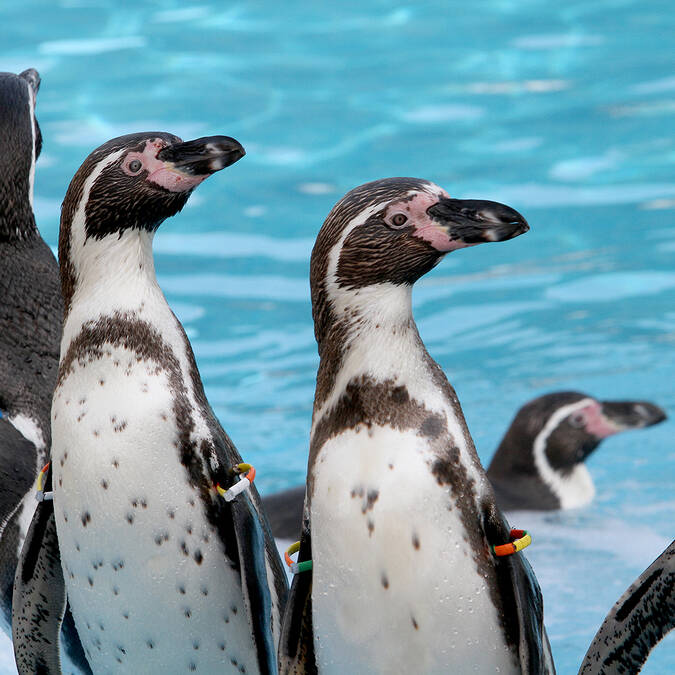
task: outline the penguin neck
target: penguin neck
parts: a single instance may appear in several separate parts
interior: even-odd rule
[[[115,313],[142,314],[148,305],[163,307],[170,310],[156,279],[152,249],[153,233],[137,229],[126,229],[120,234],[116,233],[99,239],[89,237],[83,242],[77,242],[78,233],[74,233],[67,265],[61,265],[74,271],[75,286],[70,290],[65,287],[70,278],[62,272],[62,284],[64,288],[64,297],[69,297],[69,308],[64,325],[64,341],[69,328],[76,331],[85,322],[98,317]]]
[[[0,185],[0,241],[19,242],[35,238],[38,234],[33,211],[34,182],[37,157],[36,142],[38,131],[34,114],[35,104],[35,96],[28,82],[22,82],[21,86],[26,87],[29,93],[25,100],[28,104],[21,114],[22,120],[13,130],[0,129]]]
[[[582,460],[568,468],[562,468],[551,463],[550,455],[556,454],[548,446],[560,422],[576,410],[587,405],[590,399],[584,399],[559,408],[551,415],[542,429],[535,438],[532,445],[532,453],[536,469],[541,479],[558,499],[561,509],[578,508],[591,502],[595,494],[595,490],[591,476]]]
[[[318,347],[320,358],[314,407],[315,422],[322,416],[324,410],[330,408],[345,390],[350,381],[362,375],[381,382],[416,376],[415,369],[419,366],[420,358],[430,358],[421,340],[413,318],[411,298],[412,286],[407,284],[381,283],[354,289],[340,289],[329,298],[330,314],[326,321],[316,323]]]
[[[439,480],[446,481],[445,476],[457,475],[457,460],[462,464],[462,472],[472,480],[478,493],[484,495],[490,492],[455,392],[439,365],[431,357],[422,341],[413,317],[411,300],[412,286],[386,283],[348,290],[341,288],[323,303],[319,300],[318,307],[328,307],[329,316],[315,316],[320,357],[310,439],[309,474],[323,445],[339,428],[355,428],[362,422],[369,427],[386,426],[405,429],[411,409],[431,420],[435,442],[442,443],[448,438],[458,455],[434,454],[434,461],[439,460]],[[396,447],[396,451],[407,455],[411,446],[404,443]],[[387,401],[386,415],[382,415],[382,401]]]

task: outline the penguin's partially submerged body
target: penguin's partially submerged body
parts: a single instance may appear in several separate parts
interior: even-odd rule
[[[411,286],[449,251],[488,241],[500,241],[520,235],[529,228],[520,213],[495,202],[451,199],[439,186],[418,179],[398,178],[373,182],[352,190],[333,208],[319,234],[312,254],[311,275],[313,314],[320,357],[311,434],[305,509],[299,561],[312,560],[312,570],[295,575],[285,617],[279,654],[282,673],[326,673],[457,672],[468,664],[477,672],[528,673],[553,672],[538,583],[522,553],[497,559],[491,547],[509,542],[510,530],[495,503],[493,491],[479,462],[455,392],[422,343],[411,313]]]
[[[24,648],[16,657],[22,674],[45,662],[54,670],[54,651],[30,649],[30,633],[36,618],[35,599],[44,589],[30,550],[51,551],[52,594],[47,601],[59,607],[56,555],[60,555],[65,590],[85,652],[94,672],[192,672],[273,673],[277,670],[275,648],[286,591],[284,574],[254,487],[227,502],[215,487],[230,488],[237,480],[234,468],[243,461],[208,405],[189,341],[156,282],[151,245],[160,222],[180,211],[194,188],[209,175],[237,161],[244,153],[239,143],[227,137],[212,137],[184,143],[173,135],[157,132],[115,138],[93,152],[74,176],[63,205],[59,250],[65,313],[58,378],[53,398],[51,468],[46,490],[53,489],[53,514],[45,501],[34,522],[36,541],[27,546],[15,593],[14,640]]]
[[[639,429],[659,423],[666,419],[666,414],[660,407],[645,401],[600,401],[580,392],[558,392],[538,397],[520,409],[500,444],[487,470],[487,475],[495,490],[500,507],[506,510],[526,509],[533,510],[549,510],[574,508],[588,505],[594,497],[595,489],[585,461],[605,438],[630,429]]]

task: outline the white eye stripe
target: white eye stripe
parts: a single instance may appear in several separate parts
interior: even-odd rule
[[[36,151],[37,133],[35,115],[34,113],[36,100],[35,93],[29,83],[25,82],[28,89],[28,99],[29,113],[31,121],[32,145],[32,152],[31,165],[29,175],[29,201],[31,209],[33,211],[34,193],[34,185],[36,161],[37,161]]]
[[[69,257],[77,273],[79,267],[80,259],[77,253],[83,250],[85,239],[85,223],[86,221],[85,210],[91,191],[93,185],[97,179],[106,168],[118,160],[127,150],[121,149],[103,158],[91,171],[84,182],[82,190],[82,196],[74,212],[72,220],[70,224],[71,232]]]
[[[546,453],[546,445],[549,437],[562,421],[573,416],[578,411],[594,403],[594,399],[586,398],[559,408],[548,420],[533,442],[533,453],[535,465],[542,479],[559,499],[563,509],[588,503],[594,494],[594,489],[587,468],[582,464],[576,465],[571,476],[566,479],[556,472],[549,462]]]

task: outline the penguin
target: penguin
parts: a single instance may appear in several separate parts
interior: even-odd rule
[[[595,636],[585,656],[578,675],[613,675],[617,673],[639,673],[652,650],[661,639],[675,628],[675,539],[662,553],[631,585],[613,606]]]
[[[229,499],[226,491],[234,489],[241,457],[208,404],[190,344],[157,283],[152,253],[153,235],[161,223],[181,210],[196,185],[244,156],[243,147],[231,137],[215,136],[186,142],[166,132],[130,133],[107,142],[88,156],[71,182],[62,207],[59,254],[64,313],[59,365],[51,412],[52,433],[51,464],[43,489],[54,498],[39,503],[17,570],[14,595],[13,634],[19,673],[59,672],[58,627],[66,596],[92,672],[277,673],[276,645],[287,587],[285,576],[254,485]]]
[[[510,542],[512,536],[480,463],[454,390],[423,344],[412,315],[411,295],[413,283],[455,249],[514,238],[530,229],[522,215],[507,206],[489,201],[451,199],[446,191],[429,181],[412,178],[391,178],[368,183],[349,191],[332,209],[318,235],[311,257],[310,281],[315,334],[320,355],[311,428],[305,506],[298,561],[312,566],[294,576],[286,610],[279,649],[280,673],[439,673],[471,671],[483,673],[552,673],[554,668],[543,620],[543,604],[537,580],[522,552],[498,558],[491,547]]]
[[[50,418],[51,399],[57,376],[62,316],[62,304],[57,260],[38,232],[33,211],[33,198],[36,163],[42,149],[42,135],[35,111],[41,79],[37,70],[30,68],[19,74],[0,73],[0,271],[0,486],[0,624],[7,633],[11,633],[12,590],[19,554],[35,509],[33,486],[39,469],[47,462],[51,437]],[[73,626],[71,614],[67,611],[64,622],[64,647],[70,662],[70,672],[90,672]]]
[[[494,489],[499,507],[506,511],[523,509],[534,510],[551,510],[583,506],[590,502],[595,492],[591,477],[583,462],[598,446],[604,438],[627,430],[643,428],[657,424],[668,418],[662,408],[646,401],[599,401],[587,394],[576,392],[555,392],[535,398],[520,408],[500,444],[487,470],[487,475]],[[291,488],[262,498],[275,537],[284,540],[296,540],[300,532],[305,490],[304,486]],[[545,440],[540,434],[545,427],[547,431]],[[542,472],[538,465],[546,466]],[[556,424],[554,430],[548,424]]]
[[[550,510],[575,508],[585,506],[591,502],[595,494],[592,478],[584,462],[605,438],[623,431],[642,428],[659,423],[666,419],[666,413],[659,407],[646,401],[600,401],[586,394],[578,392],[556,392],[539,397],[525,405],[519,410],[495,453],[487,470],[487,475],[495,490],[500,507],[505,510]]]
[[[31,489],[39,469],[46,462],[50,438],[49,413],[58,364],[61,306],[57,263],[50,249],[39,234],[33,212],[33,189],[36,163],[42,147],[42,137],[35,113],[36,97],[41,83],[37,70],[29,69],[19,74],[0,73],[0,260],[0,422],[0,597],[3,628],[8,631],[11,620],[11,602],[14,573],[20,549],[33,513],[35,502]]]

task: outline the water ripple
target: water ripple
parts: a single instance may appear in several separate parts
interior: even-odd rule
[[[218,258],[224,259],[246,257],[254,257],[269,258],[285,262],[296,262],[307,263],[315,240],[307,238],[299,239],[288,238],[282,239],[258,234],[227,232],[196,233],[163,233],[156,238],[153,248],[156,254]],[[252,216],[261,216],[265,213],[256,211],[248,214]]]
[[[549,184],[528,183],[517,185],[502,185],[495,189],[496,199],[521,204],[528,207],[590,206],[635,203],[647,200],[675,196],[675,183],[649,184],[651,183],[635,184],[630,183],[587,187],[551,185]]]
[[[266,300],[271,300],[306,303],[309,296],[309,281],[305,279],[295,279],[277,276],[240,276],[220,274],[193,274],[189,275],[174,275],[168,276],[160,275],[159,279],[160,285],[165,292],[177,296],[192,296],[203,297],[207,296],[227,298]]]
[[[44,42],[39,45],[38,49],[41,54],[48,55],[91,55],[128,49],[133,49],[145,47],[147,43],[146,39],[142,36],[127,36],[117,38],[77,39],[50,41]]]
[[[546,298],[564,302],[607,302],[655,294],[675,287],[675,273],[644,270],[632,272],[617,272],[594,276],[589,276],[565,283],[552,286],[545,291]]]

